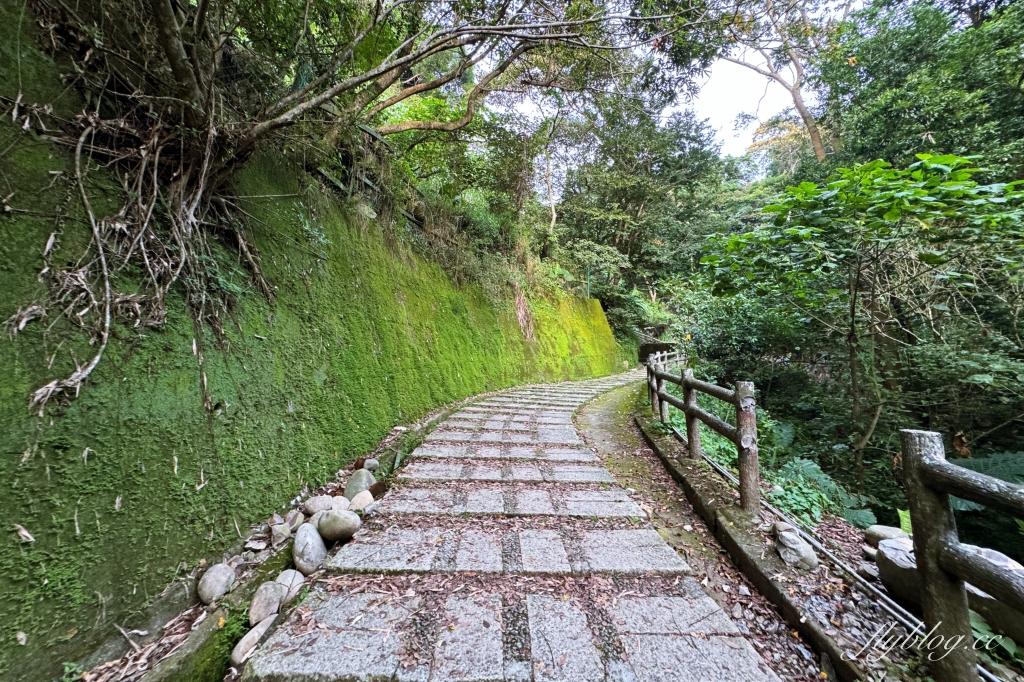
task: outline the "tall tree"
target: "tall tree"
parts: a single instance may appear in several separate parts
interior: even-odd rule
[[[851,9],[852,0],[835,3],[819,0],[765,0],[763,4],[756,6],[751,13],[738,15],[726,27],[728,47],[723,51],[722,58],[750,69],[781,85],[789,93],[795,108],[808,134],[813,151],[819,162],[826,158],[827,152],[820,125],[805,98],[811,61],[827,47],[828,38],[840,22],[846,19]],[[840,132],[832,130],[834,146],[838,146]]]

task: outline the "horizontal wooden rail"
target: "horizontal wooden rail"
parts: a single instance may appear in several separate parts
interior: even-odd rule
[[[686,407],[684,402],[678,398],[670,394],[658,392],[659,398],[667,402],[673,406],[687,414],[692,414],[697,417],[708,426],[715,431],[732,442],[737,443],[739,436],[737,429],[732,425],[728,423],[698,406]]]
[[[1024,518],[1024,487],[981,474],[944,460],[925,462],[922,472],[925,483],[937,491],[941,492],[997,509],[1018,518]]]
[[[654,372],[655,376],[670,382],[675,383],[685,388],[692,388],[725,402],[732,404],[735,402],[735,392],[730,389],[696,379],[691,377],[674,375],[655,369]]]
[[[760,507],[760,487],[754,390],[753,382],[739,382],[734,390],[694,378],[692,370],[687,369],[680,375],[673,375],[665,370],[670,361],[679,360],[677,355],[662,352],[650,355],[647,363],[648,391],[654,413],[666,424],[669,420],[669,407],[675,407],[686,415],[687,442],[690,457],[700,459],[702,455],[699,424],[703,423],[735,444],[737,448],[740,479],[741,508],[755,515]],[[732,405],[736,415],[736,426],[732,425],[697,405],[696,395],[698,391]],[[679,385],[683,390],[682,400],[666,391],[666,382]]]
[[[941,433],[904,429],[901,433],[903,471],[911,517],[915,555],[921,587],[921,598],[925,627],[943,642],[965,642],[929,664],[937,682],[967,682],[978,679],[976,654],[974,650],[965,581],[986,592],[1004,604],[1024,613],[1024,575],[993,560],[974,547],[960,542],[949,497],[953,495],[1015,515],[1024,513],[1024,487],[996,479],[947,462]]]
[[[974,547],[957,542],[950,545],[941,545],[938,557],[940,566],[949,573],[962,577],[966,581],[1000,601],[1024,614],[1024,577],[1017,573],[1005,572],[1002,566],[977,551]]]

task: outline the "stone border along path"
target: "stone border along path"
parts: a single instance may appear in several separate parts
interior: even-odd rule
[[[327,559],[327,574],[246,663],[242,679],[251,682],[395,681],[400,682],[741,682],[779,679],[727,616],[689,575],[689,567],[647,522],[645,516],[581,440],[571,421],[575,410],[597,395],[642,378],[632,372],[598,380],[519,388],[466,406],[437,427],[400,472],[393,490],[372,506],[357,536]]]

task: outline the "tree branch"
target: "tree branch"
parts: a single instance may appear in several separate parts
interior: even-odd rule
[[[180,30],[170,0],[150,0],[155,21],[157,26],[160,43],[176,80],[183,98],[191,102],[196,108],[203,109],[203,101],[202,94],[181,37]]]
[[[405,89],[393,96],[373,106],[363,117],[363,121],[369,121],[380,112],[397,104],[411,96],[436,89],[462,76],[470,67],[474,66],[486,57],[497,45],[493,44],[474,58],[472,54],[468,59],[461,62],[458,67],[444,76],[429,82],[421,83]]]
[[[466,111],[462,118],[451,122],[425,121],[409,121],[381,126],[377,128],[377,132],[382,135],[394,134],[412,130],[425,130],[449,132],[465,127],[472,121],[479,105],[489,92],[488,84],[501,74],[524,53],[539,46],[539,44],[521,44],[493,70],[484,77],[470,93],[468,97]]]

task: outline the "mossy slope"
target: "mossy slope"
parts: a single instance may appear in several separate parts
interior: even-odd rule
[[[0,487],[0,516],[5,520],[0,555],[0,673],[4,680],[40,680],[59,675],[62,662],[81,658],[95,642],[164,587],[184,560],[189,566],[228,547],[248,525],[278,509],[304,484],[322,483],[347,461],[370,449],[390,429],[448,401],[517,383],[591,377],[621,368],[619,352],[597,302],[561,297],[531,302],[537,340],[525,341],[511,307],[494,307],[475,286],[455,287],[450,278],[370,221],[356,220],[331,197],[310,195],[296,171],[267,154],[249,166],[237,186],[252,235],[277,295],[272,305],[247,287],[235,254],[223,253],[217,266],[227,287],[242,287],[237,306],[225,321],[223,341],[195,326],[181,299],[171,296],[167,325],[151,331],[118,327],[104,359],[76,401],[42,418],[28,414],[28,393],[88,358],[92,349],[82,333],[57,327],[43,335],[52,318],[31,323],[12,340],[0,339]],[[0,217],[0,320],[27,303],[44,300],[42,250],[51,232],[58,232],[56,265],[78,258],[90,236],[68,176],[71,166],[66,152],[11,123],[8,116],[0,125],[0,194],[22,211]],[[0,95],[14,98],[20,88],[29,102],[52,102],[62,91],[54,66],[21,34],[21,70],[14,69],[21,6],[0,0]],[[103,178],[90,181],[99,211],[112,210],[114,195],[105,200]],[[29,529],[36,542],[20,542],[13,524]],[[210,413],[204,406],[203,376],[212,404],[221,408]],[[15,639],[20,630],[29,636],[23,647]]]

